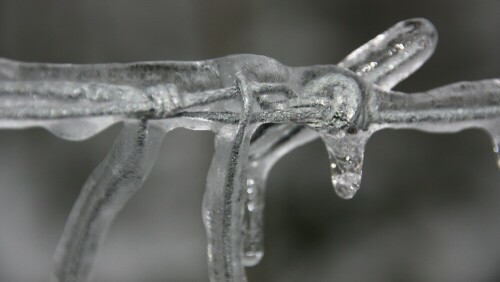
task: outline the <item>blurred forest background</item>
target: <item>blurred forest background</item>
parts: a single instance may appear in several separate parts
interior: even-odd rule
[[[500,176],[489,138],[482,130],[472,129],[455,134],[431,134],[407,130],[385,130],[374,135],[368,144],[362,188],[356,198],[348,201],[337,198],[331,188],[326,152],[321,142],[317,141],[294,151],[280,161],[270,175],[266,204],[266,253],[261,264],[247,271],[251,281],[441,281],[500,281]],[[146,0],[142,1],[110,0],[104,1],[0,0],[0,57],[25,61],[87,63],[125,62],[152,60],[198,60],[239,53],[252,53],[270,56],[288,65],[335,64],[351,51],[399,21],[422,16],[433,22],[440,34],[436,53],[425,66],[395,89],[410,92],[420,91],[459,81],[500,77],[500,1],[414,0],[340,0],[310,1],[288,0],[269,1],[201,0],[177,1]],[[118,217],[97,257],[93,282],[207,281],[205,234],[201,218],[201,203],[206,175],[213,149],[213,133],[176,130],[168,134],[157,163],[148,181]],[[120,128],[116,125],[84,143],[63,141],[41,129],[0,131],[0,282],[36,282],[48,280],[55,247],[70,209],[88,175],[105,156]]]

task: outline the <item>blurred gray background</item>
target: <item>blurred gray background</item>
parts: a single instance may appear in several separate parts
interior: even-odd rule
[[[251,281],[500,281],[500,178],[489,138],[483,131],[471,129],[457,134],[430,134],[406,130],[385,130],[374,135],[368,144],[363,183],[358,196],[348,201],[337,198],[331,189],[326,152],[321,142],[314,142],[291,153],[279,162],[270,175],[267,195],[265,256],[261,264],[247,270]],[[500,77],[500,1],[381,0],[377,1],[347,0],[304,1],[292,0],[269,1],[201,0],[192,1],[120,0],[109,1],[0,0],[0,57],[26,61],[89,63],[124,62],[150,60],[197,60],[237,53],[254,53],[273,57],[288,65],[326,64],[339,62],[349,52],[400,20],[423,16],[435,24],[440,36],[436,53],[421,70],[395,89],[410,92],[419,91],[458,81]],[[207,281],[204,229],[201,218],[201,204],[206,174],[213,151],[213,133],[176,130],[168,134],[158,161],[147,183],[124,210],[113,225],[96,261],[94,282]],[[116,125],[84,143],[63,141],[40,129],[0,132],[0,282],[35,282],[48,280],[53,252],[72,204],[87,176],[106,154],[121,126]]]

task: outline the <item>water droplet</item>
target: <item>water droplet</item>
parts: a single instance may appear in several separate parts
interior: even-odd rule
[[[329,154],[331,173],[331,178],[334,189],[337,195],[344,199],[351,199],[356,193],[359,190],[361,181],[364,149],[369,133],[361,132],[355,135],[345,135],[325,134],[322,137],[327,148]]]
[[[255,250],[248,250],[244,252],[243,260],[243,264],[248,267],[251,267],[257,265],[261,260],[263,256],[264,252],[258,249],[257,249]],[[258,245],[253,245],[256,246]]]
[[[255,209],[255,203],[253,201],[249,201],[247,204],[247,207],[248,211],[253,212]]]

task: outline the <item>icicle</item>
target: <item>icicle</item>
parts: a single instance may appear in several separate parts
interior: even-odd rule
[[[369,136],[369,134],[365,132],[361,132],[353,135],[336,134],[332,135],[326,134],[322,136],[329,154],[331,175],[332,183],[337,194],[339,196],[344,199],[351,199],[359,189],[361,183],[362,169],[364,153],[364,149]]]
[[[159,151],[166,130],[149,122],[137,121],[131,121],[125,123],[122,131],[115,142],[110,152],[97,168],[91,174],[87,180],[70,214],[58,245],[55,256],[55,269],[53,273],[52,282],[81,282],[86,281],[96,252],[108,229],[116,215],[131,197],[141,186],[151,170]]]
[[[214,156],[208,173],[207,186],[203,202],[203,219],[207,233],[209,269],[209,277],[211,282],[245,282],[246,278],[241,254],[242,246],[243,211],[245,202],[243,196],[245,189],[243,181],[245,168],[248,158],[251,135],[254,127],[250,125],[252,96],[245,83],[244,79],[240,77],[238,82],[242,101],[242,109],[240,119],[237,126],[229,125],[220,129],[216,136],[216,147]]]

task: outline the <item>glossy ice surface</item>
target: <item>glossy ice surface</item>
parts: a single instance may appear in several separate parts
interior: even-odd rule
[[[61,138],[76,140],[88,138],[114,123],[123,122],[123,129],[108,155],[87,179],[69,217],[56,251],[52,281],[69,282],[84,281],[88,279],[96,252],[115,216],[141,186],[151,170],[165,135],[169,130],[180,127],[196,130],[213,130],[216,134],[216,149],[209,172],[203,206],[203,221],[207,231],[209,275],[211,281],[246,281],[245,266],[255,266],[263,256],[263,222],[264,198],[267,175],[276,161],[293,149],[317,138],[322,138],[329,153],[332,183],[336,193],[344,199],[352,198],[360,187],[365,143],[374,132],[383,128],[412,128],[430,131],[449,132],[471,127],[482,127],[492,134],[497,154],[500,140],[500,79],[471,82],[461,82],[425,92],[409,94],[391,91],[394,86],[417,70],[432,54],[437,42],[437,34],[432,24],[423,19],[411,19],[397,24],[353,52],[337,65],[322,65],[306,67],[288,67],[270,58],[254,55],[235,55],[211,60],[191,62],[155,62],[91,65],[23,63],[0,58],[0,128],[44,127]]]

